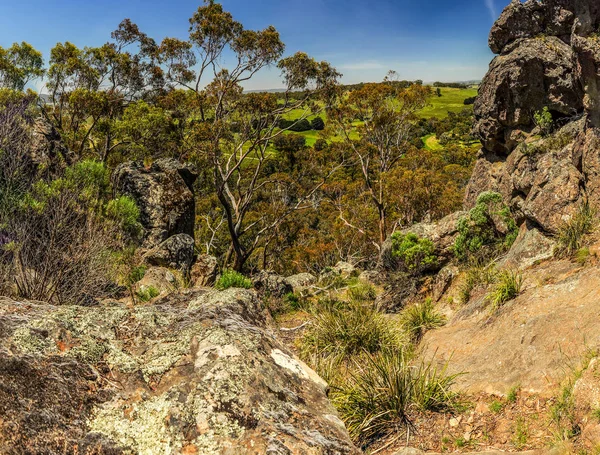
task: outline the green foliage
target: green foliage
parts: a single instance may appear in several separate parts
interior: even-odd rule
[[[252,288],[252,281],[239,272],[229,269],[225,269],[217,281],[215,287],[220,290],[223,290],[231,288],[243,288],[248,289]]]
[[[379,436],[385,435],[392,431],[397,431],[399,427],[411,425],[411,414],[420,411],[452,411],[458,404],[457,395],[450,390],[458,375],[446,375],[446,365],[439,370],[431,363],[421,362],[414,365],[411,354],[404,350],[384,350],[376,354],[363,355],[356,363],[356,368],[342,388],[334,392],[332,398],[341,415],[352,438],[364,445]]]
[[[6,88],[14,90],[23,90],[28,82],[41,77],[44,74],[43,65],[42,53],[36,50],[28,43],[24,42],[20,43],[14,43],[10,48],[6,49],[0,47],[0,88]]]
[[[501,402],[497,400],[494,400],[489,406],[490,411],[493,413],[497,414],[501,412],[504,408],[504,404]]]
[[[515,298],[520,294],[523,280],[522,275],[518,272],[510,270],[503,270],[498,274],[496,282],[493,289],[485,298],[492,303],[492,310],[496,310],[505,303]]]
[[[521,386],[518,385],[511,387],[507,394],[507,401],[510,403],[514,403],[517,401],[519,390],[520,392],[520,387]]]
[[[587,201],[580,205],[576,213],[567,221],[560,226],[557,237],[557,247],[554,253],[559,257],[570,257],[583,247],[583,240],[585,235],[590,233],[593,229],[596,215],[595,211]]]
[[[158,289],[156,287],[152,286],[144,286],[135,293],[142,302],[147,302],[158,296],[160,293]]]
[[[459,234],[455,242],[454,249],[455,254],[459,260],[465,260],[476,255],[489,255],[498,250],[505,250],[511,246],[517,236],[518,230],[515,222],[508,208],[503,202],[500,194],[493,192],[483,192],[478,196],[476,204],[466,217],[460,219],[457,226]],[[497,228],[498,224],[502,225],[503,230],[507,232],[503,235]]]
[[[139,238],[143,232],[143,227],[139,222],[140,212],[134,200],[128,196],[121,196],[109,201],[106,210],[107,216],[118,224],[124,232],[128,233],[133,238]]]
[[[130,285],[134,284],[138,282],[144,278],[147,268],[144,264],[140,266],[135,266],[131,268],[127,277],[127,283]]]
[[[350,303],[345,308],[325,307],[318,306],[313,309],[314,320],[304,336],[301,348],[302,355],[306,358],[310,358],[311,354],[316,354],[322,357],[336,357],[347,358],[355,354],[363,352],[375,353],[383,349],[392,349],[398,346],[403,340],[401,333],[387,316],[371,305],[356,303]]]
[[[403,234],[399,232],[395,232],[392,236],[392,255],[400,260],[405,268],[410,272],[417,274],[436,266],[438,262],[433,243],[428,239],[420,238],[413,233]]]
[[[527,444],[529,437],[529,429],[526,423],[522,417],[519,417],[516,422],[513,440],[514,445],[517,449],[521,449]]]
[[[542,136],[547,136],[551,134],[554,126],[554,123],[552,115],[547,106],[540,111],[534,112],[534,122],[540,129]]]
[[[445,324],[446,320],[445,316],[438,312],[435,308],[431,299],[427,299],[422,303],[416,304],[408,307],[401,312],[401,319],[403,327],[413,341],[418,342],[427,331],[441,326]]]
[[[321,117],[317,116],[316,117],[312,119],[311,124],[312,129],[318,131],[322,131],[325,127],[325,123]]]

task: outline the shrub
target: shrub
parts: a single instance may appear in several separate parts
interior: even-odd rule
[[[478,196],[476,204],[466,217],[460,219],[457,226],[459,234],[455,242],[454,251],[457,258],[464,261],[475,256],[486,257],[494,253],[498,250],[502,251],[510,247],[516,238],[518,231],[516,224],[508,208],[503,202],[500,194],[493,192],[483,192]],[[499,230],[498,225],[502,226],[503,233]]]
[[[374,353],[384,349],[392,349],[397,347],[404,341],[401,333],[387,316],[372,306],[355,303],[350,303],[345,308],[325,307],[318,306],[314,310],[314,320],[304,336],[301,350],[304,358],[309,358],[313,353],[322,357],[337,356],[344,358],[363,352]]]
[[[346,384],[333,394],[333,401],[340,413],[352,438],[364,445],[377,437],[411,424],[411,414],[421,411],[442,411],[455,409],[458,403],[457,395],[450,390],[458,375],[446,375],[446,366],[439,370],[430,363],[422,362],[415,365],[411,363],[412,357],[406,350],[384,350],[379,353],[366,355],[357,360],[355,364],[356,369],[350,375]]]
[[[551,112],[549,111],[548,107],[544,107],[541,111],[534,112],[534,122],[540,129],[542,136],[547,136],[552,133],[553,128],[554,124]]]
[[[84,160],[60,172],[60,177],[49,180],[38,180],[20,200],[18,207],[5,224],[13,242],[13,273],[10,280],[15,283],[18,295],[25,298],[48,301],[57,304],[79,304],[114,292],[114,274],[113,253],[124,248],[127,244],[121,225],[106,215],[108,200],[108,172],[102,163],[89,160]]]
[[[401,317],[403,327],[413,341],[418,342],[420,340],[427,330],[433,329],[441,326],[445,324],[445,317],[436,310],[431,299],[427,299],[422,303],[416,304],[408,307],[402,312]]]
[[[142,302],[147,302],[156,297],[160,294],[159,290],[156,287],[152,286],[144,286],[135,293]]]
[[[108,202],[106,212],[107,216],[116,222],[121,228],[125,232],[132,238],[140,238],[143,233],[143,226],[139,222],[140,212],[134,200],[128,196],[121,196]]]
[[[324,139],[318,138],[313,146],[316,151],[321,151],[327,149],[328,145],[327,141]]]
[[[311,124],[307,119],[299,119],[301,120],[284,121],[288,123],[280,123],[280,127],[287,129],[294,132],[301,132],[313,130]]]
[[[464,100],[464,105],[473,105],[475,103],[476,99],[476,97],[469,97]]]
[[[311,126],[313,130],[320,131],[324,129],[325,127],[325,123],[321,117],[317,116],[311,122]]]
[[[584,236],[592,231],[594,224],[595,212],[587,202],[581,204],[576,213],[572,216],[570,220],[564,223],[559,229],[557,240],[558,245],[554,253],[560,257],[564,257],[571,256],[581,249]]]
[[[428,239],[420,238],[413,233],[403,234],[399,232],[395,232],[392,236],[392,256],[398,258],[401,262],[406,270],[412,273],[417,274],[421,273],[436,266],[438,262],[438,258],[435,254],[435,248],[432,242]]]
[[[215,287],[220,290],[223,290],[231,288],[243,288],[247,289],[252,288],[252,281],[239,272],[229,269],[225,269],[217,281]]]
[[[491,302],[493,310],[498,308],[505,303],[513,299],[519,295],[521,291],[522,283],[523,279],[521,274],[517,272],[508,270],[503,270],[498,274],[497,281],[492,291],[486,296],[487,300]]]

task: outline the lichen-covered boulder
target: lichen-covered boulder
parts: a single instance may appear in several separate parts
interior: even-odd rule
[[[124,163],[117,167],[113,174],[113,188],[118,193],[128,195],[135,200],[140,210],[140,221],[145,229],[145,248],[152,248],[176,234],[186,234],[194,238],[195,201],[193,191],[193,184],[198,175],[193,170],[173,159],[161,159],[156,161],[148,168],[138,162],[130,162]]]
[[[197,287],[212,286],[215,284],[219,271],[218,261],[215,257],[207,254],[203,254],[198,256],[191,270],[191,281],[193,285]]]
[[[144,259],[148,264],[160,267],[165,267],[180,270],[184,275],[188,275],[196,257],[195,248],[195,243],[193,238],[187,234],[177,234],[170,237],[148,252],[144,254]]]
[[[294,293],[299,293],[307,289],[313,285],[317,283],[317,279],[314,275],[305,272],[294,275],[286,277],[285,281],[291,286]]]
[[[286,278],[273,272],[263,270],[254,276],[253,275],[252,281],[255,289],[261,293],[271,297],[277,297],[279,298],[293,292],[293,287],[286,279]]]
[[[326,396],[326,383],[276,340],[254,291],[239,289],[222,290],[196,289],[172,295],[147,306],[131,307],[115,303],[89,307],[59,307],[43,304],[0,299],[0,447],[11,449],[2,453],[167,455],[172,454],[359,454]]]

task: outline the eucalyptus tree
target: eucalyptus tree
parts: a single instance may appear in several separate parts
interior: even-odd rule
[[[205,163],[211,170],[212,182],[225,219],[231,245],[226,261],[230,259],[235,269],[240,270],[255,251],[267,244],[281,222],[294,211],[304,208],[320,186],[318,182],[307,188],[300,188],[297,180],[293,182],[273,172],[274,151],[271,146],[272,141],[285,132],[278,127],[281,119],[293,110],[302,110],[297,122],[327,105],[334,94],[339,73],[326,62],[318,62],[302,52],[283,58],[285,48],[276,29],[271,26],[259,31],[247,30],[216,2],[208,0],[191,17],[188,39],[165,38],[158,47],[157,62],[164,71],[165,80],[172,89],[184,88],[193,94],[197,103],[196,133]],[[281,72],[285,90],[281,93],[244,93],[243,84],[253,78],[259,71],[275,65]],[[232,62],[227,67],[223,62]]]
[[[379,249],[389,234],[389,219],[390,207],[394,189],[390,187],[387,180],[400,164],[401,160],[413,146],[415,126],[418,111],[426,105],[432,89],[417,82],[409,85],[396,82],[392,71],[382,83],[368,83],[340,98],[340,102],[328,112],[335,131],[343,140],[343,146],[353,154],[362,181],[363,193],[376,213],[377,221],[377,231],[371,234],[365,229],[356,226],[348,220],[355,207],[339,206],[340,216],[347,226],[361,230],[363,234],[374,238],[374,243]]]
[[[42,77],[44,73],[42,54],[25,41],[21,43],[15,43],[9,48],[0,47],[0,88],[21,91],[25,89],[26,85],[34,80]]]
[[[112,151],[122,143],[116,140],[115,123],[128,105],[147,96],[149,92],[162,88],[162,75],[155,67],[153,57],[156,47],[155,43],[139,30],[137,26],[126,18],[112,34],[112,41],[98,47],[88,47],[81,49],[69,42],[59,43],[51,50],[46,86],[49,93],[50,102],[41,104],[46,117],[59,132],[67,143],[68,147],[82,156],[89,154],[106,162]]]

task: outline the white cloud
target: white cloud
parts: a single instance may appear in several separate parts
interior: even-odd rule
[[[349,63],[338,66],[341,69],[357,71],[376,70],[381,69],[385,69],[385,66],[383,64],[376,62],[357,62],[353,63]]]
[[[497,21],[496,20],[498,17],[494,3],[494,0],[484,0],[486,8],[487,8],[490,14],[493,21]]]

